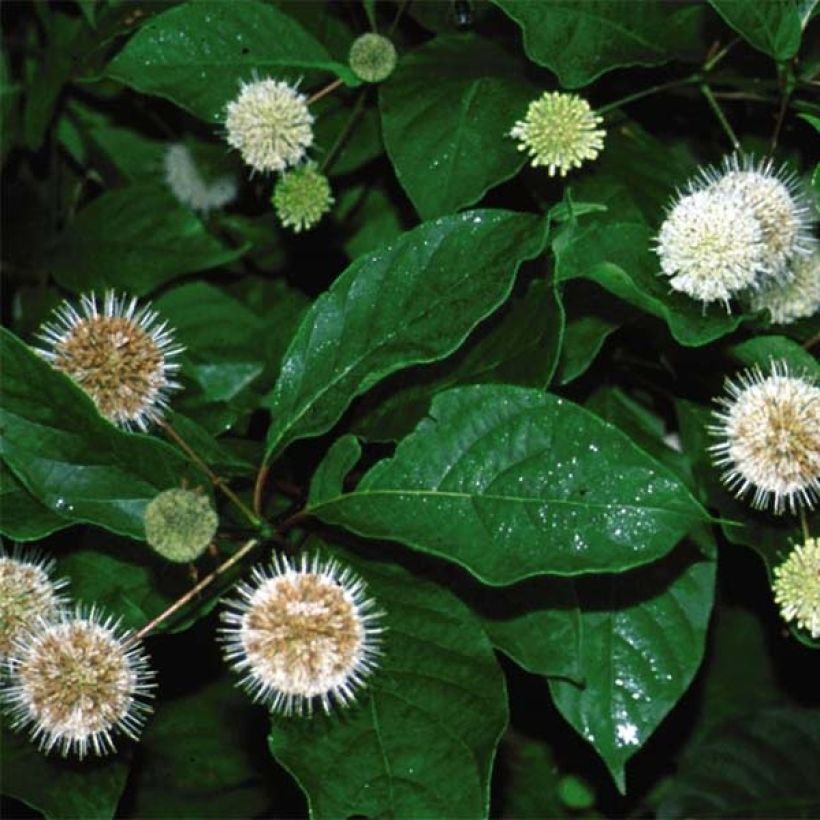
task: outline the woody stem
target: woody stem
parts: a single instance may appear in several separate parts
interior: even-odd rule
[[[343,84],[343,79],[337,79],[319,90],[309,97],[306,104],[310,105],[316,102],[325,96],[331,93]]]

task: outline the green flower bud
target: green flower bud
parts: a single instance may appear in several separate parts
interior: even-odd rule
[[[158,554],[171,561],[183,563],[193,561],[203,553],[214,537],[219,523],[218,516],[207,497],[199,492],[183,489],[172,489],[160,493],[147,505],[144,517],[144,524],[147,542]]]
[[[358,78],[369,83],[378,83],[390,76],[395,68],[397,60],[397,54],[395,48],[390,40],[378,34],[372,33],[366,33],[357,38],[352,45],[348,57],[349,65]]]
[[[272,198],[272,204],[282,225],[292,229],[297,233],[315,226],[330,208],[334,201],[327,177],[319,171],[314,162],[310,162],[283,174],[277,183]]]

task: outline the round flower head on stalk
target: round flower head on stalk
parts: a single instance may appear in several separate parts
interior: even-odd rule
[[[775,602],[779,605],[781,615],[786,622],[795,621],[799,628],[807,630],[813,639],[820,638],[820,539],[808,538],[803,545],[797,546],[783,563],[774,569],[775,579],[773,583]]]
[[[710,448],[717,465],[724,468],[723,481],[740,498],[753,489],[752,505],[757,508],[771,507],[777,515],[787,507],[793,513],[800,507],[812,508],[820,494],[820,388],[806,379],[791,375],[784,362],[772,362],[770,375],[766,375],[757,367],[744,372],[734,381],[727,381],[727,395],[718,399],[719,409],[714,415],[717,421],[709,431],[720,440]]]
[[[79,310],[66,301],[56,309],[54,319],[44,325],[37,335],[48,346],[37,351],[57,369],[71,377],[91,398],[102,415],[123,428],[146,430],[150,423],[160,421],[167,405],[169,392],[181,386],[172,378],[179,366],[174,360],[184,349],[174,342],[173,333],[149,305],[138,308],[136,298],[118,297],[110,290],[99,306],[94,293],[81,296]]]
[[[605,131],[596,127],[604,120],[601,116],[594,113],[587,101],[577,95],[557,92],[547,92],[530,103],[524,119],[516,123],[510,132],[510,136],[519,140],[518,150],[527,152],[531,157],[531,166],[546,166],[549,175],[553,176],[557,172],[563,177],[570,170],[581,166],[584,161],[595,159],[603,147]]]
[[[369,83],[378,83],[388,78],[395,69],[397,58],[396,50],[392,42],[384,36],[374,33],[365,33],[357,38],[353,43],[349,52],[348,61],[351,69],[358,78]]]
[[[754,284],[765,267],[763,233],[761,225],[752,208],[740,198],[721,190],[707,189],[680,196],[670,210],[660,229],[656,244],[662,274],[669,277],[671,288],[705,304],[718,301],[730,312],[730,300]]]
[[[64,608],[67,598],[60,592],[68,583],[66,579],[53,579],[56,563],[53,559],[44,557],[34,550],[23,550],[16,548],[10,556],[0,546],[0,661],[7,656],[16,638],[22,634],[34,623],[41,619],[47,620],[56,616]]]
[[[768,310],[772,324],[785,325],[790,324],[800,319],[811,317],[820,309],[820,250],[816,250],[811,256],[797,258],[793,264],[791,278],[783,282],[776,281],[766,288],[751,294],[750,306],[753,311]]]
[[[254,568],[250,582],[238,585],[239,598],[228,602],[222,617],[226,625],[221,631],[227,659],[234,669],[245,674],[240,684],[258,701],[266,703],[271,710],[285,714],[310,714],[317,700],[327,713],[334,704],[349,706],[375,667],[379,644],[381,614],[366,594],[364,582],[348,569],[343,569],[333,560],[323,563],[318,555],[310,559],[303,554],[298,566],[277,555],[269,568]]]
[[[243,84],[239,94],[227,107],[225,123],[228,143],[239,150],[245,163],[258,172],[279,172],[302,161],[313,140],[313,117],[308,108],[306,96],[297,91],[287,83],[268,78]]]
[[[285,173],[278,181],[273,192],[272,201],[279,220],[284,227],[292,228],[295,233],[314,227],[329,210],[334,202],[329,182],[326,176],[319,171],[315,163],[309,162]]]
[[[177,201],[193,210],[205,212],[222,207],[235,199],[237,191],[235,180],[230,176],[224,176],[209,184],[203,178],[188,147],[181,143],[167,145],[163,160],[166,182]]]
[[[15,641],[7,661],[7,672],[0,689],[0,698],[14,728],[27,730],[32,740],[47,753],[57,748],[64,756],[75,754],[81,759],[90,753],[100,757],[116,750],[114,739],[118,733],[137,740],[150,708],[145,699],[151,695],[153,674],[140,644],[130,642],[113,619],[104,617],[92,607],[88,612],[79,607],[72,613],[65,612],[52,621],[41,620]]]
[[[170,489],[160,493],[148,503],[144,516],[144,524],[147,543],[159,554],[170,561],[179,562],[195,561],[207,548],[217,532],[219,519],[208,498],[202,493],[185,489]]]
[[[763,245],[761,285],[774,281],[786,281],[792,276],[792,263],[799,258],[809,256],[813,248],[812,225],[814,218],[813,209],[802,191],[799,178],[785,167],[776,169],[771,158],[756,162],[753,157],[734,154],[724,159],[720,171],[705,168],[700,175],[711,189],[725,193],[744,202],[752,209],[761,226]]]

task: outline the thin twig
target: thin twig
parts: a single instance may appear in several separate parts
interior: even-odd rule
[[[253,495],[253,508],[256,514],[261,517],[263,514],[263,499],[265,484],[270,470],[268,463],[263,463],[258,470],[254,486]]]
[[[704,82],[700,84],[700,89],[707,101],[710,107],[720,123],[732,146],[733,150],[739,150],[740,144],[728,120],[724,114],[711,89],[707,83]]]
[[[785,75],[785,71],[781,73],[781,98],[777,116],[769,147],[768,156],[772,157],[777,147],[778,142],[791,96],[791,92],[789,88],[788,79]]]
[[[811,538],[806,514],[805,509],[801,508],[800,511],[800,517],[802,532],[803,532],[804,542],[809,540]]]
[[[316,102],[325,96],[331,93],[343,84],[343,79],[337,79],[324,87],[309,97],[306,104],[310,105]]]
[[[388,30],[388,37],[393,35],[404,12],[409,4],[410,0],[402,0],[401,4],[398,9],[389,29]]]
[[[158,615],[148,622],[129,638],[129,642],[136,642],[143,639],[159,625],[184,606],[220,576],[246,556],[260,542],[255,538],[249,540],[233,555]]]
[[[686,77],[653,86],[614,101],[596,109],[596,113],[603,114],[609,111],[640,99],[666,90],[691,84],[701,81],[702,77],[699,73],[695,73]]]
[[[325,172],[339,151],[340,151],[364,109],[364,104],[367,93],[367,86],[360,92],[350,116],[334,143],[328,151],[319,168],[320,172]]]

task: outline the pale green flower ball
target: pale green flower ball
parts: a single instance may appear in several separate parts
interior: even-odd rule
[[[309,162],[282,175],[275,187],[272,198],[272,203],[281,224],[297,233],[315,226],[328,211],[334,202],[329,182],[326,176],[320,172],[314,162]]]
[[[219,522],[218,516],[206,495],[186,489],[172,489],[160,493],[147,505],[144,517],[146,540],[157,553],[168,560],[181,563],[192,562],[204,552],[215,536]]]
[[[383,36],[373,33],[366,33],[357,38],[351,46],[348,59],[350,67],[359,79],[369,83],[377,83],[383,81],[391,75],[395,68],[397,60],[397,54],[394,46],[390,40]]]

